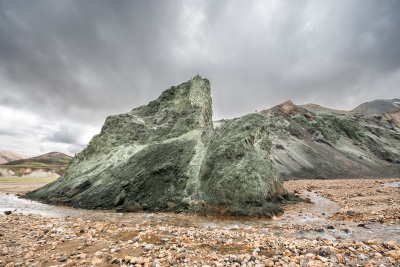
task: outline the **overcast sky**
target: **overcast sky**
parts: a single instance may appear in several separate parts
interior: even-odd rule
[[[107,115],[127,112],[158,97],[163,90],[185,81],[198,74],[211,80],[214,119],[231,118],[271,107],[291,98],[295,104],[315,103],[337,109],[351,109],[361,103],[375,99],[400,98],[400,0],[269,1],[265,0],[219,1],[163,0],[156,1],[92,0],[0,0],[0,150],[11,150],[27,155],[35,155],[51,151],[60,151],[71,155],[82,150],[94,134],[98,133]]]

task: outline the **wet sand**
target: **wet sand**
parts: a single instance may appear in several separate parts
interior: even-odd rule
[[[289,191],[310,199],[310,203],[302,203],[285,207],[285,214],[273,220],[257,219],[232,219],[212,217],[203,217],[192,214],[143,213],[131,214],[120,214],[112,212],[76,210],[64,207],[42,206],[47,213],[30,214],[32,210],[37,210],[38,203],[18,202],[15,197],[6,193],[23,193],[32,189],[34,184],[15,184],[11,187],[0,187],[2,202],[9,202],[11,206],[18,205],[18,210],[7,216],[2,212],[0,216],[0,266],[258,266],[358,266],[399,266],[400,258],[399,238],[399,216],[400,204],[398,187],[386,187],[382,184],[399,181],[400,179],[389,179],[361,180],[307,180],[286,182],[285,186]]]

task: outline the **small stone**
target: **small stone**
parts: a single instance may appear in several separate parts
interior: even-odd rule
[[[316,256],[312,253],[308,253],[304,256],[309,259],[314,259],[315,257]]]
[[[223,243],[223,239],[220,237],[216,237],[215,239],[218,244]]]
[[[113,257],[110,262],[112,264],[116,264],[120,263],[120,260],[118,258],[114,257]]]
[[[337,258],[339,262],[344,264],[346,261],[342,255],[341,254],[337,254],[336,257]]]
[[[233,262],[237,261],[237,257],[234,255],[230,255],[228,259],[228,261],[232,263]]]
[[[375,253],[374,254],[374,258],[377,259],[381,259],[383,257],[382,254],[381,254],[377,252]]]
[[[318,252],[318,255],[325,257],[330,255],[330,251],[328,247],[324,246],[325,247],[321,247]]]
[[[13,212],[11,211],[4,211],[5,216],[6,215],[9,215]]]
[[[153,267],[161,266],[160,265],[160,263],[158,259],[157,259],[153,261],[150,266]]]
[[[352,210],[348,210],[350,211],[347,211],[347,215],[352,216],[353,216],[357,213],[356,212]]]
[[[66,256],[61,257],[58,261],[60,262],[64,262],[67,261],[68,257]]]
[[[26,260],[34,258],[34,252],[32,251],[30,251],[26,253],[24,257],[25,261]]]
[[[369,261],[369,258],[365,255],[361,253],[359,256],[359,258],[362,260],[360,261],[367,262]]]
[[[154,249],[154,245],[150,244],[146,244],[144,248],[145,250],[149,251]]]
[[[325,257],[318,255],[316,258],[322,262],[324,262],[324,263],[328,261],[329,260]]]

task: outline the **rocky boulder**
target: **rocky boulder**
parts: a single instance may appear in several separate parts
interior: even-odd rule
[[[188,81],[164,91],[158,99],[124,114],[107,117],[100,134],[94,137],[86,148],[71,161],[64,175],[54,182],[28,194],[28,198],[37,199],[51,203],[62,203],[76,207],[94,209],[115,209],[125,211],[180,211],[184,210],[211,213],[220,213],[238,215],[272,215],[279,211],[279,200],[287,195],[282,180],[272,167],[269,157],[271,147],[265,118],[259,114],[251,114],[237,119],[222,121],[214,125],[212,119],[210,84],[208,80],[197,76]]]

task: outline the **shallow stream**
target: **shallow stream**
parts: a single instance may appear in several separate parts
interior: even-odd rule
[[[194,227],[211,229],[224,229],[230,231],[242,231],[266,233],[286,237],[313,239],[324,238],[331,240],[358,240],[365,241],[371,239],[381,242],[391,240],[395,240],[400,244],[400,225],[396,224],[369,224],[364,227],[357,226],[357,223],[345,221],[335,221],[327,219],[330,216],[339,211],[340,208],[338,204],[318,195],[318,193],[313,191],[301,191],[302,196],[309,199],[314,204],[302,210],[288,211],[283,215],[273,220],[261,219],[230,219],[218,217],[208,217],[191,214],[155,213],[117,213],[113,211],[91,210],[84,210],[60,206],[48,205],[20,198],[14,195],[8,194],[0,194],[0,216],[4,216],[4,211],[20,212],[26,214],[30,213],[50,217],[62,218],[66,217],[95,219],[109,221],[124,223],[149,223],[182,226],[183,227]]]

